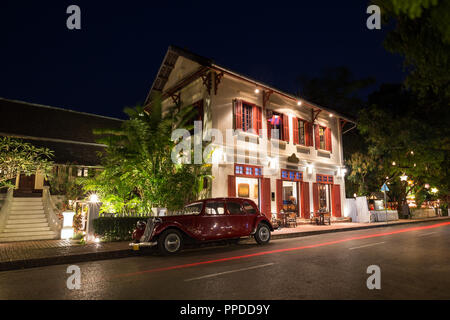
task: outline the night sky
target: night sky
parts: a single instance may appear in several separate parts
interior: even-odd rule
[[[294,80],[300,75],[317,76],[324,67],[348,66],[357,77],[374,76],[378,82],[401,82],[404,77],[401,58],[386,51],[382,45],[386,30],[367,30],[367,1],[332,1],[274,1],[268,2],[232,1],[91,1],[40,1],[0,0],[0,97],[25,101],[115,117],[124,118],[123,108],[143,102],[169,45],[173,44],[214,60],[219,64],[292,93],[298,91]],[[81,7],[82,31],[71,31],[66,28],[66,8],[73,3]]]

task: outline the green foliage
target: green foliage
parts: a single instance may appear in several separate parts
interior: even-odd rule
[[[103,203],[101,211],[121,215],[148,215],[153,207],[165,207],[171,210],[180,208],[187,202],[197,199],[200,193],[200,187],[204,177],[208,175],[209,166],[203,165],[175,164],[172,160],[172,151],[178,142],[171,140],[173,130],[180,128],[188,130],[192,128],[194,112],[192,107],[170,107],[162,113],[162,103],[156,98],[152,104],[149,112],[140,106],[124,109],[129,116],[129,120],[125,121],[120,130],[104,130],[95,132],[104,136],[98,141],[107,145],[103,158],[104,169],[99,175],[84,182],[84,191],[89,192],[96,192],[100,197]]]
[[[54,167],[54,173],[49,177],[50,191],[52,195],[64,195],[70,200],[79,200],[84,197],[84,193],[82,183],[82,179],[69,174],[69,170],[77,170],[77,167],[69,165],[59,165],[56,167]]]
[[[450,165],[448,128],[441,125],[443,118],[439,120],[448,110],[436,108],[431,114],[424,113],[421,100],[413,92],[403,89],[399,86],[383,86],[380,90],[369,97],[370,106],[360,113],[358,128],[365,137],[368,144],[368,156],[379,164],[375,177],[379,184],[386,182],[391,182],[389,196],[401,204],[405,203],[407,194],[420,193],[426,183],[438,188],[444,197],[450,193],[450,186],[448,180],[448,169]],[[408,176],[409,183],[399,179],[404,175]]]
[[[357,187],[354,193],[357,193],[358,196],[365,195],[369,195],[371,191],[379,189],[373,182],[377,180],[375,173],[380,169],[379,165],[375,159],[367,154],[357,153],[352,154],[350,159],[346,161],[346,163],[350,169],[347,179],[356,185]]]
[[[394,19],[397,27],[387,35],[385,46],[389,51],[400,54],[405,57],[404,64],[409,73],[406,80],[406,85],[411,88],[423,97],[432,93],[439,99],[450,99],[450,74],[447,70],[450,70],[450,1],[444,0],[374,0],[373,2],[382,8],[382,16],[387,23]]]
[[[127,241],[131,240],[133,231],[136,227],[137,222],[141,220],[145,220],[149,217],[101,217],[93,220],[94,233],[102,238],[103,241]]]
[[[0,137],[0,189],[5,188],[14,187],[15,183],[10,181],[13,179],[19,174],[24,174],[29,176],[35,174],[38,170],[46,178],[50,175],[53,163],[51,160],[54,154],[50,149],[33,146],[32,144],[8,137]]]

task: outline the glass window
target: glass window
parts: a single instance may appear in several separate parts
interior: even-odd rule
[[[185,206],[183,210],[183,215],[196,215],[200,214],[203,206],[203,203],[199,202],[201,203],[196,203]]]
[[[240,203],[236,202],[227,202],[227,209],[230,214],[234,214],[238,215],[240,214],[244,214],[244,212]]]
[[[324,184],[320,184],[318,185],[319,189],[319,209],[323,209],[324,210],[329,211],[328,201],[329,197],[328,192],[328,185]]]
[[[247,202],[244,202],[244,209],[245,209],[247,213],[252,214],[256,214],[257,212],[256,208],[249,202],[245,201]]]
[[[209,215],[223,215],[225,211],[223,202],[208,202],[206,205],[205,209],[205,213]]]
[[[272,116],[269,120],[268,118],[268,127],[271,129],[267,131],[270,132],[273,130],[278,130],[278,138],[275,133],[271,133],[271,136],[268,138],[272,138],[273,135],[274,137],[274,138],[282,140],[283,138],[283,115],[275,112],[274,113],[273,111]]]
[[[304,145],[305,145],[305,122],[302,120],[298,120],[298,128],[299,140],[299,144]]]
[[[243,110],[242,129],[244,131],[248,131],[252,129],[253,115],[252,117],[253,106],[245,104],[243,104]]]
[[[320,127],[319,130],[320,145],[320,149],[324,149],[325,151],[325,129],[324,127]]]

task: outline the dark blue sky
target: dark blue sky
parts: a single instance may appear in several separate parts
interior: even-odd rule
[[[123,118],[122,108],[132,106],[144,100],[168,46],[173,44],[214,59],[217,63],[248,75],[290,92],[296,91],[295,80],[298,75],[316,76],[324,67],[347,65],[357,77],[374,76],[378,82],[399,82],[403,80],[402,59],[385,51],[382,45],[386,30],[374,31],[366,29],[367,1],[278,1],[269,3],[244,1],[158,1],[54,1],[44,0],[40,1],[2,0],[0,6],[0,97],[20,100],[104,115]],[[71,4],[80,5],[82,13],[82,31],[69,31],[66,27],[66,8]]]

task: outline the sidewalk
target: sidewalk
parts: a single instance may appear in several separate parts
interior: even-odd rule
[[[43,241],[35,241],[8,243],[0,243],[0,271],[37,267],[52,265],[77,263],[86,261],[90,261],[137,256],[141,253],[133,251],[128,246],[129,242],[120,242],[79,245],[67,240],[45,240]],[[450,217],[438,217],[434,218],[409,220],[401,220],[388,222],[368,223],[336,223],[329,226],[305,225],[301,225],[295,228],[285,228],[272,232],[272,240],[287,238],[300,237],[326,233],[367,229],[406,224],[411,224],[430,221],[438,221],[450,219]]]

